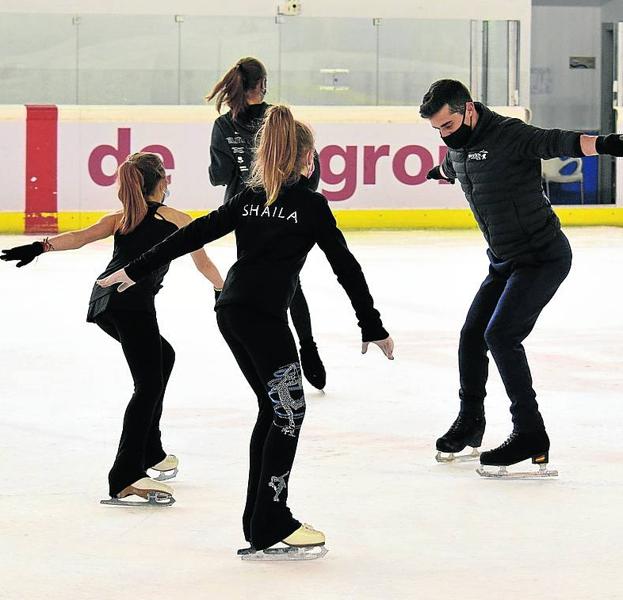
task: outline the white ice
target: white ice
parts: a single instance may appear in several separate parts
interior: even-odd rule
[[[78,251],[46,255],[22,270],[0,263],[1,326],[0,431],[0,597],[4,600],[145,598],[202,599],[324,599],[601,600],[622,598],[623,393],[623,229],[568,229],[575,254],[573,270],[526,343],[541,408],[552,440],[551,465],[561,473],[556,481],[489,481],[476,476],[474,463],[443,465],[434,462],[434,440],[449,427],[457,411],[457,340],[466,310],[488,267],[479,232],[350,233],[346,237],[364,269],[384,322],[396,341],[395,362],[386,361],[377,350],[362,357],[354,313],[321,252],[315,248],[302,274],[318,344],[329,374],[326,395],[307,388],[308,409],[291,482],[290,504],[296,517],[326,532],[329,553],[323,560],[303,563],[243,563],[234,554],[243,543],[240,520],[246,480],[247,444],[257,405],[215,325],[211,290],[186,257],[175,262],[157,302],[161,329],[177,350],[177,362],[168,391],[162,425],[167,450],[181,457],[180,474],[173,482],[178,503],[167,509],[126,509],[98,505],[107,494],[107,472],[115,453],[124,409],[131,392],[131,380],[118,345],[84,319],[91,285],[110,257],[111,242],[101,242]],[[484,447],[497,446],[510,432],[509,404],[496,371],[492,365]],[[224,271],[235,257],[232,238],[208,246],[209,253]],[[4,236],[0,246],[5,249],[29,238]]]

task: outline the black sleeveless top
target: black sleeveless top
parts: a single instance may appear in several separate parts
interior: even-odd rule
[[[94,322],[97,317],[110,310],[123,310],[155,312],[154,297],[162,287],[162,282],[169,268],[169,262],[122,293],[117,293],[117,285],[107,288],[103,288],[95,284],[92,290],[87,317],[87,322]],[[178,229],[176,225],[163,219],[156,211],[163,205],[155,202],[148,202],[148,211],[142,222],[130,234],[122,234],[117,231],[114,235],[114,248],[112,258],[105,270],[99,275],[98,279],[105,277],[120,269],[124,268],[130,261],[136,258],[163,240]]]

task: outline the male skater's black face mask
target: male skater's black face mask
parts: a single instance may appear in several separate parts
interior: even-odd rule
[[[472,132],[471,126],[465,124],[465,120],[467,112],[467,108],[464,113],[462,122],[459,128],[452,133],[446,136],[441,136],[445,144],[450,148],[456,150],[463,148],[468,142],[471,136]]]

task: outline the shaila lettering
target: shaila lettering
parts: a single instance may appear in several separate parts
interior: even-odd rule
[[[272,207],[266,206],[262,208],[258,205],[254,205],[244,204],[243,209],[242,216],[251,216],[283,219],[287,221],[292,220],[296,223],[298,223],[297,211],[295,211],[286,216],[283,207],[278,207],[276,206]]]

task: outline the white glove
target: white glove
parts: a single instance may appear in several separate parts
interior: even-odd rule
[[[115,284],[120,283],[119,287],[117,288],[117,292],[122,292],[135,284],[133,280],[129,278],[124,269],[121,269],[104,278],[96,281],[97,285],[101,287],[109,287]]]
[[[390,335],[386,339],[377,341],[367,342],[362,342],[362,354],[366,354],[370,343],[377,345],[383,352],[386,357],[390,360],[394,360],[393,351],[394,347],[394,343]]]

